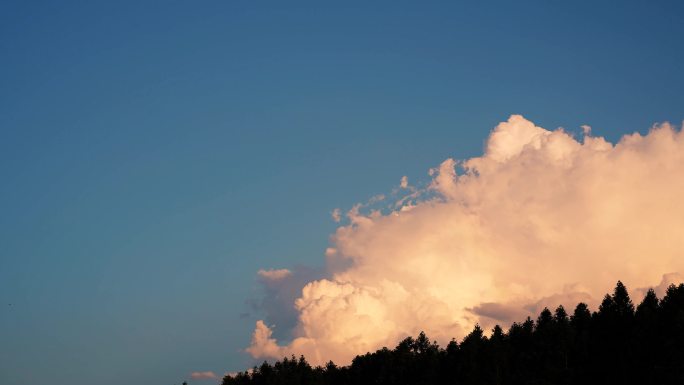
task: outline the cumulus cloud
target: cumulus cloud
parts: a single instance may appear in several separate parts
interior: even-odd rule
[[[280,338],[288,339],[292,337],[292,332],[296,325],[298,314],[294,304],[301,294],[302,287],[313,280],[318,279],[324,276],[323,269],[303,266],[298,266],[292,270],[284,269],[258,270],[257,276],[263,290],[263,296],[260,301],[250,301],[253,312],[264,314],[269,323],[278,325],[273,334]]]
[[[303,283],[290,305],[295,319],[291,337],[282,343],[262,320],[257,323],[248,352],[258,358],[278,358],[292,354],[303,354],[317,365],[330,359],[345,365],[357,354],[385,346],[393,346],[402,338],[423,331],[441,343],[464,336],[477,323],[491,328],[495,323],[506,324],[560,303],[571,309],[580,300],[595,306],[619,278],[637,294],[654,285],[661,295],[669,281],[680,280],[684,271],[684,166],[684,134],[667,123],[655,126],[646,135],[628,134],[613,144],[583,128],[584,134],[579,140],[561,129],[546,130],[516,114],[495,127],[489,136],[482,156],[463,160],[448,159],[430,171],[431,181],[424,190],[411,190],[409,198],[399,197],[383,211],[373,210],[365,215],[360,204],[348,212],[349,223],[337,229],[325,254],[328,276]]]
[[[262,320],[256,321],[256,326],[252,336],[251,345],[245,350],[256,358],[260,358],[267,357],[265,358],[279,357],[284,349],[277,345],[276,339],[272,337],[272,331]]]
[[[407,189],[409,186],[408,181],[408,177],[403,175],[400,181],[400,187],[403,189]]]
[[[192,372],[190,376],[193,379],[201,380],[216,379],[218,378],[216,374],[214,372],[210,371],[200,371],[196,372]]]

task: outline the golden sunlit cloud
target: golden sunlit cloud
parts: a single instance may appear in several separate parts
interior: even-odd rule
[[[491,131],[483,156],[460,161],[448,159],[430,172],[432,180],[427,188],[413,190],[388,206],[393,209],[362,214],[358,204],[347,215],[349,223],[337,229],[325,254],[330,277],[306,283],[294,303],[298,319],[290,343],[279,343],[265,322],[258,320],[248,352],[255,358],[278,358],[292,354],[303,354],[315,365],[331,360],[346,365],[355,355],[386,346],[391,347],[407,335],[416,335],[422,330],[442,344],[454,337],[461,338],[477,323],[489,329],[496,323],[505,324],[559,303],[571,308],[580,300],[594,306],[619,278],[635,293],[642,293],[645,287],[656,286],[661,292],[669,282],[683,280],[684,262],[684,135],[667,123],[653,127],[647,135],[627,134],[616,145],[593,135],[587,125],[580,140],[561,129],[546,130],[516,114]],[[401,186],[405,192],[409,181],[402,177]]]

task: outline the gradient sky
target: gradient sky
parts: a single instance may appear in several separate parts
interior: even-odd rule
[[[413,181],[427,179],[427,170],[449,157],[461,159],[480,154],[489,130],[513,113],[522,114],[542,126],[579,132],[581,124],[591,124],[594,133],[612,140],[664,120],[679,124],[684,118],[684,6],[680,1],[644,2],[503,2],[477,6],[418,2],[345,2],[335,5],[312,2],[44,2],[9,2],[0,6],[0,342],[0,383],[5,384],[179,384],[193,371],[243,369],[254,362],[240,350],[247,346],[258,314],[245,302],[260,296],[255,273],[260,268],[321,265],[330,234],[336,229],[329,212],[391,190],[405,174]]]

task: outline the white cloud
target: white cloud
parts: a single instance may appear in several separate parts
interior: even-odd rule
[[[210,371],[199,371],[197,372],[192,372],[190,376],[193,379],[201,380],[212,379],[216,379],[218,378],[216,374],[214,372]]]
[[[276,281],[284,279],[292,274],[290,270],[286,269],[273,269],[265,270],[261,269],[256,273],[262,278],[268,280]]]
[[[482,156],[461,161],[449,159],[430,171],[431,182],[426,190],[411,191],[410,199],[399,198],[392,212],[362,214],[363,205],[355,205],[348,213],[350,224],[337,228],[326,254],[329,278],[311,280],[304,285],[293,305],[297,313],[292,342],[280,345],[265,322],[258,321],[248,353],[261,358],[303,354],[316,365],[331,360],[347,365],[355,355],[384,346],[393,346],[402,338],[423,331],[441,343],[464,336],[477,322],[490,328],[495,322],[508,326],[509,322],[562,303],[570,310],[580,300],[594,306],[619,278],[636,294],[655,284],[661,294],[668,281],[681,279],[684,268],[684,166],[684,135],[666,123],[655,127],[646,135],[630,134],[613,144],[587,130],[579,141],[561,129],[546,130],[516,114],[493,129]]]

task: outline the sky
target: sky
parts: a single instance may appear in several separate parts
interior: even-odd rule
[[[469,164],[495,186],[514,171],[553,184],[553,175],[566,175],[568,191],[585,191],[574,170],[588,172],[596,183],[617,181],[588,200],[562,206],[567,214],[589,202],[608,202],[626,186],[657,196],[667,205],[630,213],[631,233],[601,233],[610,238],[643,233],[644,225],[662,226],[662,243],[669,243],[681,223],[672,221],[680,206],[673,203],[682,186],[678,165],[684,91],[682,24],[684,7],[680,2],[490,2],[480,5],[433,2],[346,2],[334,5],[315,2],[9,2],[0,6],[0,341],[0,383],[13,384],[213,383],[199,372],[240,371],[272,353],[305,351],[288,341],[301,336],[320,354],[349,354],[319,347],[333,342],[327,330],[301,331],[308,321],[291,317],[272,327],[283,298],[300,297],[294,317],[310,314],[317,290],[390,290],[377,282],[402,285],[413,299],[423,275],[408,285],[403,274],[377,275],[385,256],[362,240],[392,240],[400,231],[385,203],[419,191],[412,203],[429,223],[431,206],[441,204],[459,214],[474,192],[500,203],[500,190],[482,187],[476,178],[460,180],[466,187],[453,188],[453,166],[464,160],[483,159]],[[478,302],[471,298],[471,315],[507,313],[527,299],[524,295],[502,297],[500,285]],[[679,262],[676,250],[653,248],[668,256],[647,279],[654,285]],[[386,210],[372,218],[353,211],[355,203],[374,201]],[[614,282],[590,282],[566,295],[608,291]],[[550,188],[547,200],[521,200],[539,204],[529,209],[558,207],[559,191]],[[360,222],[381,221],[389,236],[368,233]],[[516,223],[504,228],[483,227],[483,236],[512,233]],[[625,207],[645,202],[639,193],[626,194]],[[418,323],[408,319],[392,332],[412,331]],[[441,315],[423,321],[436,326],[454,321]],[[563,158],[589,168],[568,168],[553,162]],[[558,289],[538,281],[533,287],[554,295]],[[558,224],[558,218],[538,214],[539,224]],[[486,261],[500,263],[500,251],[492,249]],[[573,149],[572,155],[553,146],[555,139]],[[623,273],[637,279],[637,260]],[[491,274],[493,278],[522,282],[523,278]],[[642,185],[630,172],[658,183]],[[662,126],[652,135],[648,129],[665,121],[675,126]],[[501,207],[499,213],[511,214],[521,207]],[[495,218],[494,214],[478,210],[479,219]],[[528,240],[504,238],[522,247]],[[476,272],[491,272],[491,267],[477,266]],[[482,245],[464,237],[476,250]],[[366,341],[369,347],[386,341]]]

